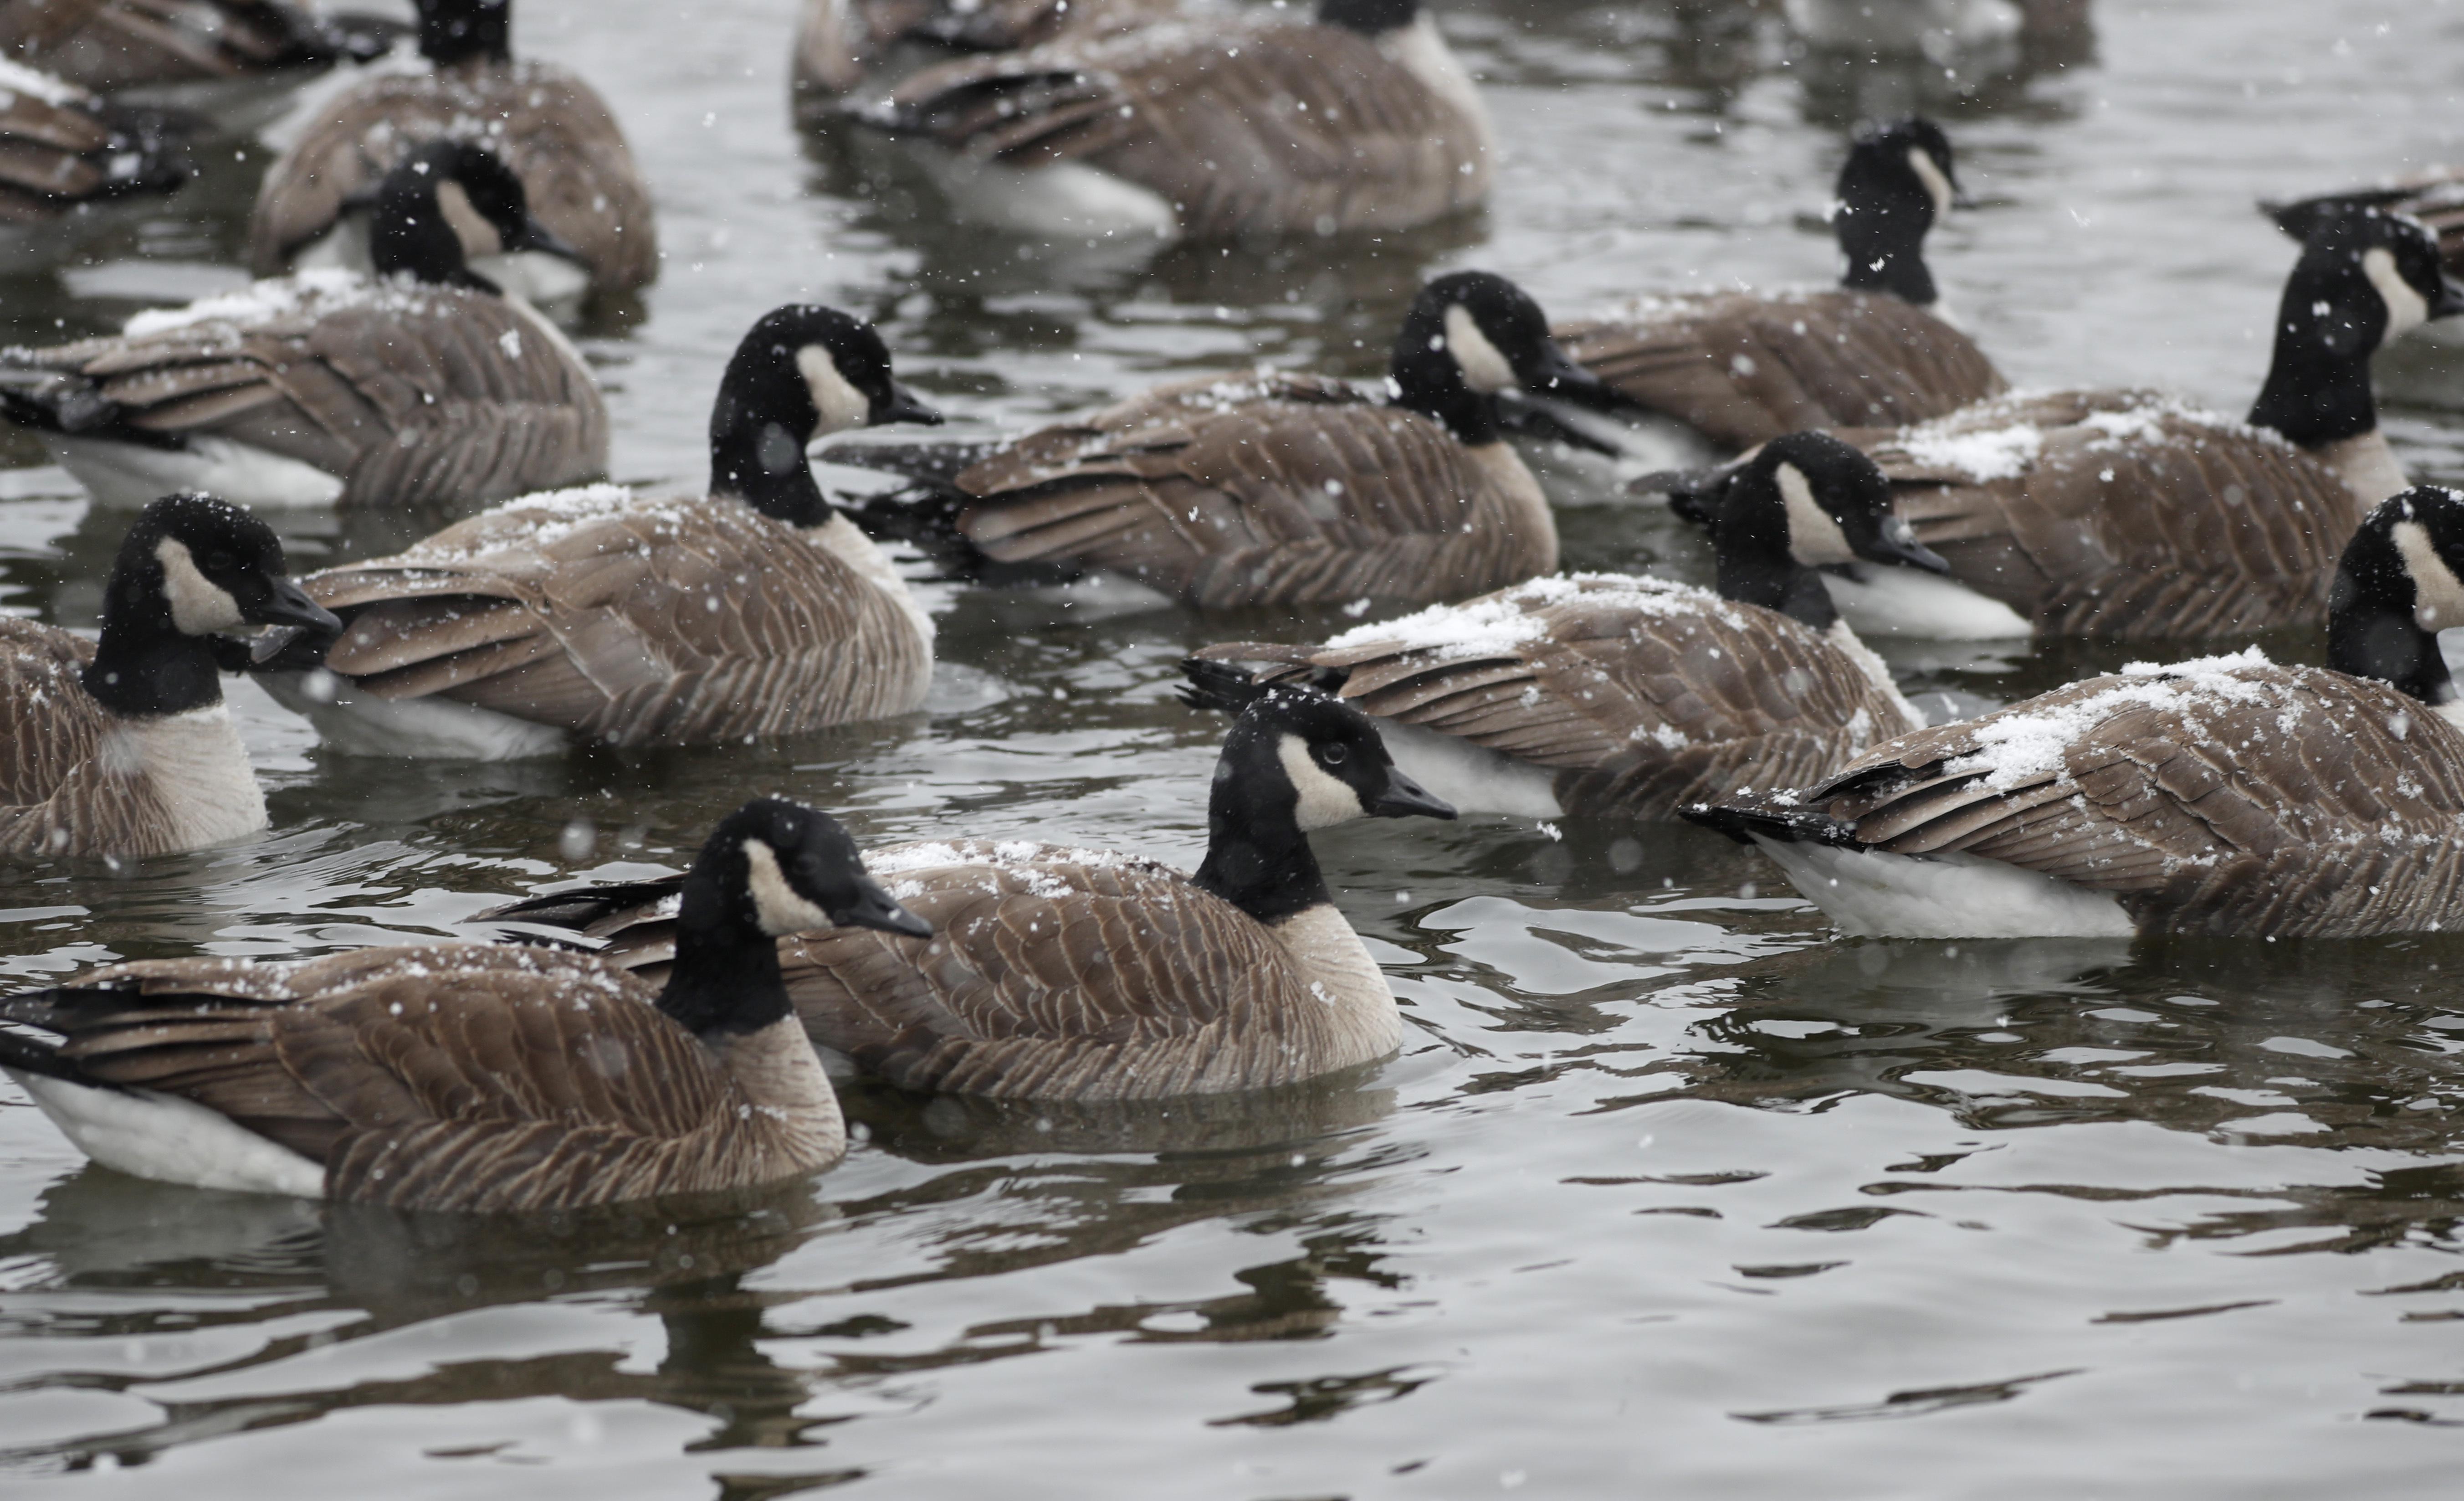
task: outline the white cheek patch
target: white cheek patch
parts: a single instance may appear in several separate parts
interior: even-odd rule
[[[1953,206],[1954,192],[1950,181],[1925,150],[1921,147],[1911,147],[1908,154],[1910,167],[1925,188],[1932,199],[1937,223],[1946,221]]]
[[[195,563],[189,549],[178,540],[165,537],[157,545],[154,553],[164,571],[164,595],[170,607],[174,625],[182,632],[191,636],[240,629],[247,624],[234,596],[207,578]]]
[[[1443,318],[1448,348],[1468,385],[1474,390],[1487,395],[1514,387],[1519,384],[1510,364],[1483,332],[1470,313],[1459,303],[1448,307]]]
[[[815,343],[799,348],[795,361],[804,379],[820,419],[815,437],[866,426],[870,410],[870,401],[844,378],[827,349]]]
[[[2405,279],[2398,269],[2392,253],[2385,247],[2375,247],[2365,253],[2361,260],[2366,276],[2383,299],[2387,312],[2387,324],[2382,344],[2428,321],[2428,303],[2424,297]]]
[[[443,217],[462,244],[467,258],[500,254],[504,249],[501,233],[473,206],[461,184],[449,180],[438,185],[436,198]]]
[[[2421,629],[2431,631],[2464,626],[2464,584],[2439,555],[2424,527],[2416,521],[2400,521],[2392,529],[2392,537],[2415,586],[2414,619]]]
[[[770,845],[757,838],[748,838],[741,844],[748,864],[749,887],[761,931],[773,938],[834,926],[826,912],[796,892],[789,884]]]
[[[1786,504],[1792,555],[1801,563],[1812,567],[1855,562],[1856,555],[1838,523],[1815,500],[1809,481],[1793,464],[1783,463],[1778,466],[1773,476]]]
[[[1309,754],[1308,744],[1297,735],[1286,734],[1279,739],[1277,757],[1297,792],[1296,823],[1303,831],[1319,829],[1363,818],[1366,812],[1353,787],[1317,765]]]

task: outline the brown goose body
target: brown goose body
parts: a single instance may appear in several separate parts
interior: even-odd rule
[[[1543,494],[1507,443],[1462,444],[1435,420],[1376,403],[1344,382],[1264,371],[1247,376],[1170,385],[1073,422],[1045,429],[958,475],[960,534],[987,556],[1003,563],[1046,563],[1118,572],[1207,608],[1263,604],[1346,603],[1367,596],[1418,602],[1466,596],[1553,569],[1558,539]]]
[[[932,625],[877,552],[843,519],[803,530],[765,517],[737,497],[647,499],[611,486],[516,501],[451,526],[401,554],[323,571],[304,581],[309,592],[347,623],[324,662],[360,691],[389,701],[433,698],[476,706],[605,745],[682,744],[805,732],[830,724],[909,712],[920,704],[932,674]]]
[[[605,467],[608,421],[597,386],[572,347],[535,313],[504,298],[451,287],[366,281],[344,273],[319,272],[257,284],[252,291],[165,314],[141,314],[122,335],[0,353],[0,369],[55,411],[77,410],[83,427],[45,432],[69,467],[108,501],[141,504],[161,487],[151,473],[116,483],[108,471],[92,478],[78,447],[98,442],[136,451],[195,449],[203,439],[289,462],[285,486],[321,494],[255,495],[247,476],[199,479],[246,500],[399,507],[495,499],[596,477]]]
[[[978,164],[1020,169],[1077,163],[1151,194],[1181,235],[1200,237],[1408,229],[1485,203],[1492,181],[1492,131],[1485,106],[1427,16],[1372,36],[1342,26],[1257,17],[1156,22],[1118,35],[1068,36],[1018,53],[947,63],[913,76],[865,118],[892,131],[922,138]]]
[[[58,79],[11,68],[0,73],[0,228],[47,225],[90,206],[128,197],[171,192],[194,175],[177,143],[159,121],[109,105]]]
[[[1398,745],[1397,760],[1459,808],[1645,819],[1671,818],[1679,806],[1749,786],[1800,786],[1919,722],[1868,650],[1837,626],[1825,635],[1776,610],[1724,599],[1700,587],[1625,575],[1579,575],[1532,581],[1488,597],[1355,630],[1315,648],[1244,644],[1210,646],[1196,654],[1202,660],[1257,665],[1258,682],[1340,680],[1331,690],[1382,723],[1416,727],[1546,773],[1552,808],[1520,806],[1510,772],[1460,774],[1492,782],[1497,797],[1437,776]]]
[[[299,77],[333,60],[344,45],[341,37],[312,15],[276,0],[19,0],[0,9],[0,53],[101,94],[248,79],[287,73]]]
[[[2250,654],[2087,680],[1969,722],[1923,730],[1876,748],[1793,800],[1793,808],[1837,821],[1857,845],[1886,855],[1993,861],[2112,900],[2128,931],[2344,937],[2453,927],[2464,915],[2464,737],[2444,716],[2386,683],[2310,667],[2278,667]]]
[[[284,270],[302,250],[337,228],[349,200],[375,187],[399,161],[426,141],[442,136],[477,141],[504,162],[521,181],[533,214],[578,252],[597,291],[633,290],[652,280],[658,258],[652,201],[615,117],[597,91],[564,69],[530,60],[504,62],[480,58],[424,74],[381,76],[365,79],[333,101],[270,169],[259,189],[250,227],[249,263],[261,276]],[[488,244],[467,246],[473,257],[495,253]]]
[[[1376,1059],[1400,1043],[1401,1024],[1382,977],[1340,915],[1323,906],[1269,926],[1163,865],[1112,853],[1016,842],[959,841],[875,849],[867,863],[903,906],[934,925],[936,937],[922,945],[845,928],[782,939],[779,953],[789,994],[814,1041],[903,1088],[996,1096],[1079,1099],[1145,1098],[1265,1088]],[[673,953],[674,881],[542,897],[488,915],[571,927],[607,942],[605,957],[658,983]]]
[[[2242,633],[2320,621],[2338,556],[2371,501],[2328,463],[2272,432],[2190,408],[2151,392],[2120,390],[2024,394],[1987,403],[1927,425],[1890,432],[1842,430],[1882,468],[1918,540],[1948,560],[1954,579],[2027,616],[2039,634],[2184,637]]]
[[[1576,361],[1636,405],[1683,423],[1720,445],[1742,449],[1806,429],[1890,427],[1924,422],[2006,391],[2007,384],[1970,339],[1931,312],[1885,292],[1834,290],[1771,295],[1727,292],[1642,299],[1619,315],[1561,324],[1554,335]]]
[[[553,1210],[667,1195],[726,1191],[801,1177],[833,1164],[846,1151],[838,1105],[801,1029],[789,1019],[713,1048],[656,1009],[657,992],[591,957],[484,944],[372,948],[286,966],[214,960],[147,961],[108,967],[65,989],[0,1003],[8,1019],[63,1034],[62,1051],[83,1081],[167,1096],[261,1139],[267,1151],[233,1155],[227,1170],[254,1177],[209,1186],[313,1194],[410,1209],[491,1212]]]
[[[947,57],[955,51],[1006,54],[1063,36],[1098,37],[1120,33],[1177,13],[1176,0],[1000,0],[964,7],[950,0],[805,0],[801,9],[793,56],[793,85],[800,96],[827,99]]]

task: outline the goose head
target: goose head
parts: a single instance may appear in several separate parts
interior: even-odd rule
[[[1925,235],[1952,208],[1969,205],[1956,179],[1951,145],[1943,131],[1929,120],[1913,116],[1863,129],[1856,138],[1836,180],[1832,225],[1846,262],[1842,284],[1852,289],[1888,292],[1915,305],[1927,306],[1937,301],[1937,290],[1921,253]]]
[[[1806,431],[1776,438],[1732,467],[1718,488],[1712,524],[1720,590],[1727,597],[1780,609],[1817,629],[1826,629],[1837,616],[1812,569],[1865,562],[1947,573],[1947,562],[1917,541],[1907,522],[1896,513],[1893,491],[1878,465],[1862,451],[1825,432]]]
[[[458,286],[497,295],[501,289],[468,267],[471,254],[535,250],[579,261],[579,253],[529,213],[526,192],[518,177],[486,147],[470,142],[442,139],[424,143],[393,167],[378,186],[370,225],[370,254],[379,276],[407,275],[423,283]]]
[[[477,58],[501,63],[510,59],[511,0],[417,0],[420,51],[436,67],[448,67]]]
[[[2464,493],[2425,484],[2384,499],[2364,519],[2342,556],[2330,593],[2328,666],[2345,673],[2383,680],[2431,705],[2451,704],[2457,695],[2436,640],[2438,631],[2464,625]]]
[[[207,639],[256,628],[291,628],[323,633],[339,632],[341,621],[312,601],[289,573],[283,546],[270,526],[242,508],[205,495],[182,492],[154,500],[141,513],[122,543],[105,590],[101,640],[84,681],[97,699],[121,713],[168,713],[219,700],[215,660]]]
[[[743,497],[766,514],[800,526],[825,519],[825,509],[804,453],[816,439],[856,428],[908,422],[936,426],[943,416],[893,379],[891,354],[873,325],[842,310],[816,304],[787,304],[765,314],[741,340],[723,374],[711,416],[712,493]]]
[[[1551,340],[1547,316],[1530,297],[1507,278],[1485,272],[1460,272],[1438,277],[1422,289],[1405,319],[1392,354],[1391,380],[1397,404],[1439,421],[1465,444],[1490,443],[1499,437],[1498,404],[1502,398],[1552,398],[1602,409],[1616,409],[1622,402],[1598,378],[1576,364]]]
[[[2435,236],[2416,220],[2372,207],[2321,215],[2313,225],[2280,299],[2271,370],[2248,419],[2307,448],[2369,433],[2377,425],[2367,360],[2381,345],[2425,321],[2464,313],[2464,287],[2444,276]]]

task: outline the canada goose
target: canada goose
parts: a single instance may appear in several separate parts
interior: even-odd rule
[[[366,62],[384,54],[403,28],[396,22],[361,15],[326,15],[278,0],[24,0],[0,7],[0,55],[119,100],[210,114],[225,129],[245,129],[278,108],[281,95],[341,60]]]
[[[721,821],[682,883],[672,970],[660,991],[589,955],[468,942],[368,948],[289,965],[214,959],[137,961],[104,968],[75,983],[0,1000],[0,1063],[72,1142],[97,1162],[135,1176],[202,1187],[461,1212],[545,1212],[659,1197],[751,1188],[806,1176],[838,1162],[847,1146],[839,1104],[783,990],[775,940],[787,934],[848,923],[918,938],[932,932],[866,875],[856,847],[829,817],[783,799],[760,798]],[[29,1026],[59,1035],[55,1045],[26,1035]]]
[[[1732,489],[1716,526],[1719,591],[1628,575],[1588,574],[1532,580],[1486,597],[1351,630],[1316,648],[1245,644],[1206,647],[1185,664],[1193,705],[1231,709],[1274,683],[1303,680],[1373,715],[1397,765],[1459,809],[1530,816],[1673,817],[1677,806],[1747,786],[1796,786],[1924,722],[1894,687],[1886,668],[1839,619],[1814,573],[1792,553],[1877,558],[1939,568],[1890,513],[1889,486],[1853,448],[1809,432],[1770,443]],[[1862,484],[1829,486],[1842,500],[1831,511],[1815,504],[1807,473],[1863,470]]]
[[[33,244],[29,232],[88,210],[90,207],[127,198],[174,192],[196,175],[180,130],[157,115],[105,103],[74,84],[0,58],[0,234]]]
[[[379,198],[376,250],[382,281],[323,270],[256,283],[247,291],[133,318],[122,334],[46,348],[0,350],[0,415],[33,429],[100,504],[137,506],[168,488],[207,489],[263,506],[323,504],[397,507],[487,500],[592,477],[605,469],[607,420],[598,388],[574,350],[545,319],[469,271],[438,197],[440,184],[482,180],[488,157],[478,147],[436,141],[388,174]]]
[[[814,436],[865,425],[941,420],[892,379],[890,354],[872,326],[832,308],[789,304],[765,315],[743,338],[720,380],[711,421],[712,479],[707,497],[649,499],[614,485],[522,498],[451,526],[402,553],[313,574],[307,590],[346,622],[338,640],[296,644],[275,665],[296,671],[265,678],[270,692],[315,722],[329,745],[363,754],[499,758],[552,753],[572,744],[679,744],[802,733],[838,722],[907,713],[921,705],[932,673],[933,623],[873,543],[825,505],[803,453]]]
[[[800,99],[817,104],[963,53],[1006,53],[1044,43],[1066,33],[1079,38],[1113,34],[1171,17],[1180,9],[1171,0],[803,0],[794,48],[793,87]]]
[[[1944,556],[1957,584],[2010,606],[2041,635],[2186,637],[2248,632],[2319,619],[2340,549],[2370,504],[2406,485],[2377,423],[2367,358],[2389,333],[2464,310],[2464,288],[2442,278],[2431,239],[2416,223],[2370,210],[2324,223],[2307,244],[2285,285],[2270,372],[2245,425],[2145,390],[2079,390],[2002,396],[1921,426],[1893,430],[1843,430],[1888,475],[1919,541]],[[1842,594],[1837,601],[1851,624],[1867,630],[1860,601]]]
[[[205,847],[266,828],[266,804],[221,694],[217,669],[242,670],[250,650],[221,634],[254,625],[335,629],[335,617],[312,603],[287,574],[282,545],[269,527],[244,511],[202,495],[173,495],[149,504],[129,529],[106,585],[99,643],[20,617],[0,620],[0,855],[26,857],[101,855],[139,857]]]
[[[1376,1059],[1399,1046],[1402,1023],[1381,971],[1330,898],[1307,834],[1361,817],[1455,816],[1393,764],[1373,725],[1355,709],[1304,688],[1278,688],[1257,695],[1227,734],[1209,794],[1209,851],[1194,877],[1135,856],[1035,844],[965,841],[900,846],[874,852],[872,869],[938,936],[926,944],[817,934],[780,945],[789,993],[816,1042],[902,1088],[1013,1097],[1140,1098],[1267,1088]],[[580,931],[606,940],[609,959],[652,974],[670,959],[677,880],[553,894],[485,916]]]
[[[948,449],[847,449],[832,456],[904,473],[921,481],[928,504],[872,501],[859,515],[867,525],[957,549],[963,564],[1122,574],[1203,607],[1308,603],[1345,604],[1365,597],[1424,602],[1465,597],[1554,569],[1558,558],[1555,526],[1542,490],[1499,430],[1498,396],[1519,390],[1596,397],[1600,387],[1549,341],[1545,314],[1513,284],[1487,273],[1454,273],[1430,282],[1406,317],[1392,354],[1392,405],[1332,379],[1265,370],[1173,385],[1008,443],[950,476]]]
[[[366,264],[364,194],[419,143],[439,136],[467,137],[486,145],[519,176],[538,218],[572,249],[573,257],[513,254],[519,247],[488,248],[485,230],[468,215],[454,216],[487,274],[525,299],[548,308],[573,305],[587,292],[626,291],[645,285],[655,276],[658,259],[651,198],[613,114],[601,97],[571,72],[535,60],[512,61],[509,50],[511,0],[419,0],[421,50],[433,66],[429,74],[371,76],[330,102],[265,175],[250,223],[250,264],[260,276],[297,266]]]
[[[2464,169],[2439,168],[2388,186],[2259,206],[2284,232],[2303,241],[2322,220],[2373,208],[2418,220],[2437,238],[2444,266],[2451,276],[2464,276]],[[2393,400],[2418,405],[2464,408],[2464,323],[2431,320],[2385,342],[2371,363],[2378,389]]]
[[[919,138],[935,149],[923,154],[960,214],[1028,233],[1136,233],[1195,238],[1408,229],[1484,203],[1492,181],[1493,131],[1485,103],[1418,0],[1319,0],[1313,20],[1233,11],[1110,35],[1069,35],[1023,52],[947,63],[915,75],[855,118],[893,135]]]
[[[1804,428],[1894,426],[1933,418],[2006,390],[2006,383],[1971,340],[1936,315],[1937,290],[1922,254],[1925,235],[1961,199],[1949,142],[1932,121],[1912,117],[1859,134],[1838,174],[1832,223],[1846,262],[1840,290],[1773,294],[1735,291],[1644,298],[1621,315],[1560,325],[1554,335],[1573,357],[1630,403],[1686,424],[1720,445],[1743,449]]]
[[[2464,918],[2464,731],[2435,631],[2464,618],[2464,495],[2425,486],[2382,501],[2357,531],[2337,567],[2326,669],[2274,666],[2255,651],[2166,667],[2144,664],[2047,694],[1969,722],[1926,729],[1879,746],[1810,789],[1688,810],[1688,816],[1762,847],[1803,893],[1850,933],[1916,937],[2117,936],[2170,931],[2246,937],[2364,936],[2453,926]]]

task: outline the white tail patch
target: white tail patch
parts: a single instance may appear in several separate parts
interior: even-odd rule
[[[1784,843],[1756,834],[1755,842],[1799,890],[1848,934],[1868,937],[1978,938],[2044,937],[2102,938],[2133,936],[2137,926],[2112,896],[2008,864],[1959,853],[1918,857],[1802,843]]]
[[[1862,636],[1951,640],[2024,639],[2034,634],[2030,622],[2005,603],[1980,593],[1958,581],[1907,567],[1859,562],[1845,575],[1826,572],[1820,578],[1837,611]]]
[[[820,344],[807,344],[797,349],[796,363],[806,383],[820,420],[813,437],[844,431],[866,426],[870,410],[870,401],[842,375],[830,352]]]
[[[1480,328],[1472,315],[1459,303],[1447,307],[1443,320],[1447,348],[1464,377],[1465,382],[1473,390],[1490,395],[1515,386],[1519,384],[1510,363]]]
[[[1554,774],[1548,769],[1427,727],[1378,719],[1374,721],[1397,768],[1434,796],[1453,806],[1459,813],[1484,812],[1536,819],[1557,818],[1565,813],[1553,791]]]
[[[363,692],[338,674],[321,673],[262,674],[255,678],[279,704],[310,720],[325,747],[345,755],[421,759],[497,761],[561,754],[570,747],[572,738],[561,727],[532,722],[481,707],[432,695],[388,701]]]
[[[176,539],[165,537],[158,541],[154,554],[164,572],[163,593],[170,608],[175,627],[185,634],[193,636],[241,629],[247,623],[233,595],[207,578],[197,566],[188,546]]]
[[[2383,344],[2428,321],[2428,304],[2426,298],[2405,279],[2397,266],[2392,252],[2384,247],[2375,247],[2365,252],[2362,262],[2365,275],[2385,303],[2387,317],[2387,327],[2381,341]]]
[[[825,911],[794,890],[787,879],[771,846],[758,838],[746,838],[741,845],[748,864],[748,882],[759,926],[764,933],[775,938],[834,926],[833,920]]]
[[[339,498],[343,487],[342,479],[306,463],[257,447],[211,435],[190,434],[181,449],[163,449],[107,439],[45,433],[42,439],[54,457],[82,484],[99,506],[138,510],[169,492],[206,492],[255,509],[329,505]]]
[[[2418,521],[2397,521],[2390,533],[2415,586],[2414,620],[2422,629],[2434,632],[2446,629],[2464,626],[2464,584],[2440,555],[2425,529]]]
[[[1308,743],[1298,735],[1287,733],[1279,736],[1277,750],[1279,760],[1297,795],[1296,821],[1300,830],[1309,831],[1331,827],[1365,817],[1365,809],[1353,786],[1320,767],[1311,757]]]
[[[152,1091],[104,1089],[11,1070],[10,1074],[77,1149],[99,1164],[136,1177],[209,1189],[321,1198],[326,1190],[323,1167],[303,1156],[243,1128],[222,1115],[188,1100]]]
[[[1837,520],[1815,498],[1808,479],[1794,465],[1783,462],[1777,466],[1773,477],[1785,502],[1793,556],[1801,563],[1815,567],[1856,562],[1857,556]]]

